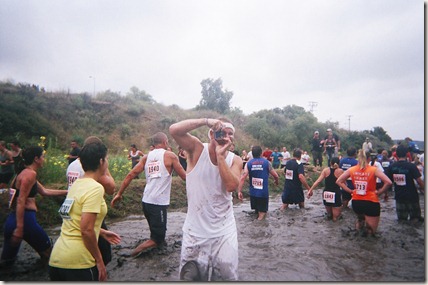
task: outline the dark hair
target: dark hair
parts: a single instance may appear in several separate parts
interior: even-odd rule
[[[99,142],[95,142],[87,144],[81,149],[81,150],[79,155],[83,170],[86,172],[87,171],[95,171],[99,168],[100,162],[101,159],[105,160],[107,153],[107,148],[103,143]]]
[[[403,145],[399,145],[396,150],[396,155],[400,158],[406,157],[408,149],[407,147]]]
[[[20,147],[20,143],[17,141],[12,141],[11,143],[16,146]]]
[[[136,145],[135,144],[131,144],[130,147],[135,148],[136,148]]]
[[[356,149],[355,147],[349,147],[347,150],[347,155],[351,157],[356,155],[357,150]]]
[[[31,165],[36,157],[41,157],[43,154],[43,148],[39,146],[31,146],[27,148],[25,148],[22,152],[22,159],[18,161],[18,164],[16,168],[16,174],[18,174],[22,172],[25,168],[25,166]]]
[[[302,150],[299,148],[295,148],[293,151],[293,157],[300,159],[302,154]]]
[[[334,167],[335,169],[339,167],[339,165],[340,161],[338,157],[332,157],[330,163],[330,165]]]
[[[260,158],[260,157],[262,153],[262,148],[259,146],[253,146],[252,149],[252,154],[254,158]]]

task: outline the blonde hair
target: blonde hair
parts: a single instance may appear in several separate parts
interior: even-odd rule
[[[368,152],[366,152],[362,149],[361,148],[358,152],[357,158],[360,169],[365,169],[367,165],[367,162],[369,156],[370,158],[370,153]]]

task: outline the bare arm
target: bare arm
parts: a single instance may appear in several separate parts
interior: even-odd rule
[[[376,176],[381,179],[384,184],[377,192],[378,195],[381,194],[390,188],[392,184],[391,180],[390,180],[386,174],[384,174],[382,170],[378,169],[377,169],[375,173]]]
[[[420,187],[420,188],[423,194],[424,192],[424,182],[421,177],[420,177],[416,179],[417,182]]]
[[[225,148],[227,149],[229,145],[228,144],[221,146],[216,146],[217,161],[220,174],[222,180],[228,192],[233,192],[237,190],[239,183],[239,178],[241,173],[242,167],[242,160],[239,156],[235,155],[234,156],[232,164],[230,169],[226,162],[225,156],[220,154],[224,146],[228,146]]]
[[[41,183],[37,181],[38,191],[39,194],[43,196],[58,196],[67,195],[68,191],[67,190],[63,190],[49,189],[45,188]]]
[[[180,178],[185,181],[186,179],[186,173],[184,169],[181,165],[178,158],[179,157],[174,154],[175,153],[169,152],[169,156],[172,162],[172,167],[174,171],[176,171]]]
[[[269,172],[270,172],[270,173],[273,177],[275,181],[275,185],[278,186],[279,184],[279,177],[277,172],[272,168],[271,168]]]
[[[91,254],[94,258],[99,272],[99,281],[105,281],[107,278],[107,274],[105,265],[103,261],[101,253],[99,249],[96,234],[94,229],[95,223],[97,217],[97,213],[89,213],[86,212],[82,213],[80,225],[81,229],[82,239],[86,248]]]
[[[342,189],[351,194],[352,194],[353,190],[348,187],[346,183],[346,180],[350,177],[350,173],[349,169],[348,169],[336,180],[336,184],[340,186]]]
[[[248,176],[249,172],[248,174],[248,169],[246,166],[243,173],[242,173],[238,187],[238,197],[240,200],[244,200],[243,199],[242,189],[245,182],[245,180]]]
[[[121,240],[121,237],[117,234],[114,232],[101,228],[100,231],[100,236],[104,238],[106,240],[111,244],[119,244]]]
[[[306,180],[305,176],[303,174],[299,174],[299,179],[305,188],[309,191],[310,189],[310,187]]]
[[[328,176],[327,171],[328,173],[329,168],[324,168],[323,170],[316,181],[314,183],[310,189],[309,188],[308,194],[308,198],[312,196],[313,194],[313,190]]]
[[[98,180],[99,183],[104,187],[105,193],[107,193],[109,195],[113,195],[115,190],[115,183],[114,179],[111,175],[108,169],[107,169],[105,174],[101,176]]]
[[[114,197],[111,202],[111,206],[114,207],[116,202],[122,200],[122,195],[125,190],[129,185],[135,177],[137,177],[140,173],[144,171],[145,164],[147,160],[147,155],[145,155],[139,162],[127,175],[123,181],[118,192]]]
[[[205,126],[210,126],[208,122],[212,120],[202,118],[200,119],[190,119],[179,122],[174,124],[170,126],[169,131],[171,135],[178,144],[181,147],[187,152],[190,160],[191,160],[194,152],[198,149],[202,150],[203,146],[201,141],[197,138],[189,133],[191,131],[200,127]]]

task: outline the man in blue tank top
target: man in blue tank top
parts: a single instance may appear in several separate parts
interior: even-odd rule
[[[275,185],[278,185],[279,178],[277,172],[273,168],[270,162],[264,158],[260,158],[262,151],[261,146],[253,146],[252,151],[254,158],[248,162],[241,177],[239,186],[238,187],[238,196],[241,201],[243,198],[242,190],[246,177],[249,176],[250,178],[249,188],[251,209],[254,209],[258,216],[257,220],[263,220],[265,217],[268,210],[269,194],[268,187],[268,183],[269,175],[273,176],[275,180]]]

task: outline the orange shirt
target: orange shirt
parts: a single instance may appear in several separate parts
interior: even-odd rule
[[[364,169],[360,169],[360,165],[356,165],[349,169],[353,184],[355,189],[352,194],[352,200],[365,200],[373,202],[379,202],[378,196],[375,194],[376,188],[376,178],[375,173],[377,168],[373,166],[368,166]]]

